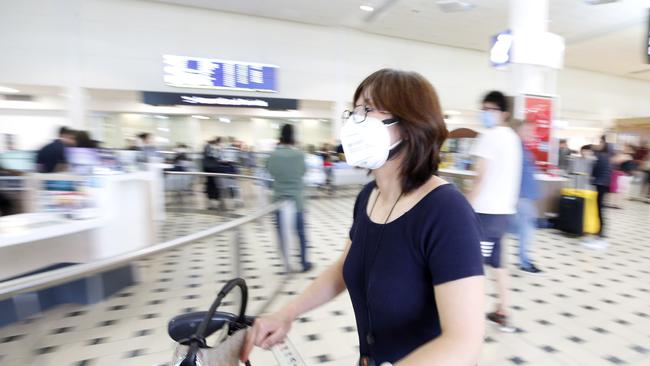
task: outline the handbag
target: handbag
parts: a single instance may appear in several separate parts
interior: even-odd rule
[[[178,343],[170,365],[177,366],[238,366],[240,353],[245,341],[247,330],[253,323],[253,319],[245,315],[248,297],[246,282],[240,278],[236,278],[226,283],[219,293],[207,312],[196,312],[177,316],[168,323],[168,335]],[[241,290],[242,298],[239,315],[216,311],[225,296],[237,287]],[[211,347],[207,345],[206,338],[216,333],[221,330],[220,336],[215,344]],[[251,365],[247,362],[247,366]]]

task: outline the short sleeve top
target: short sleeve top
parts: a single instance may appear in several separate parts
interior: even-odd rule
[[[461,193],[450,184],[440,186],[430,192],[406,213],[385,225],[374,223],[368,216],[366,209],[370,195],[376,185],[372,181],[359,194],[355,203],[353,224],[350,232],[351,246],[344,264],[343,275],[354,309],[359,337],[361,355],[372,357],[377,363],[398,361],[422,345],[439,336],[441,331],[434,290],[434,286],[466,277],[483,275],[483,263],[480,247],[480,239],[478,219],[472,208]]]

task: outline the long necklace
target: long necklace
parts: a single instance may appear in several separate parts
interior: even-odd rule
[[[369,277],[369,273],[373,266],[379,252],[384,229],[397,204],[403,195],[401,192],[400,195],[392,206],[383,224],[380,229],[375,252],[373,257],[366,267],[366,252],[367,242],[363,247],[362,257],[364,261],[364,280],[366,303],[366,307],[368,314],[368,331],[366,335],[366,342],[370,348],[374,343],[374,337],[372,329],[372,321],[371,310],[369,300],[370,281]],[[377,197],[375,199],[371,208],[369,216],[369,220],[372,221],[371,217],[375,206],[382,191],[378,191]],[[366,241],[368,236],[366,230]]]

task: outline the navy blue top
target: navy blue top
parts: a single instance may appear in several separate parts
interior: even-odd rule
[[[67,161],[65,151],[65,144],[59,139],[57,139],[52,142],[46,145],[38,151],[36,158],[36,163],[38,166],[38,171],[41,173],[52,173],[55,171],[57,164],[65,164]]]
[[[355,203],[353,224],[349,234],[352,244],[344,264],[343,275],[354,308],[359,336],[361,355],[370,356],[379,364],[383,362],[396,362],[422,345],[439,336],[441,331],[433,286],[463,278],[483,274],[483,261],[480,249],[479,225],[474,211],[461,193],[451,184],[442,185],[429,193],[409,211],[386,225],[371,222],[366,210],[370,194],[375,187],[375,182],[370,182],[359,194]],[[372,345],[368,345],[369,317],[372,322]],[[367,306],[365,278],[369,279],[368,302],[370,310]],[[364,277],[364,268],[368,268],[368,276]],[[381,231],[381,240],[378,244]]]
[[[592,184],[599,186],[604,186],[609,187],[611,180],[611,172],[612,170],[610,162],[610,155],[605,152],[597,152],[596,155],[597,159],[593,166],[592,175]]]

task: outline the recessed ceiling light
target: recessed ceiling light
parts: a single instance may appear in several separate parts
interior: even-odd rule
[[[586,3],[590,5],[599,5],[611,3],[620,1],[618,0],[585,0]]]
[[[157,119],[167,119],[170,117],[163,115],[155,115],[154,117]]]
[[[0,93],[19,93],[19,90],[12,88],[8,87],[0,86]]]
[[[223,117],[219,117],[219,121],[225,123],[231,123],[231,119],[229,118]]]
[[[467,11],[473,9],[474,5],[463,1],[457,0],[438,0],[437,4],[441,11],[449,13]]]
[[[190,117],[197,119],[206,120],[210,119],[210,117],[201,115],[193,115]]]
[[[373,12],[374,10],[375,9],[371,6],[366,4],[367,5],[362,5],[360,6],[360,10],[368,12]]]

